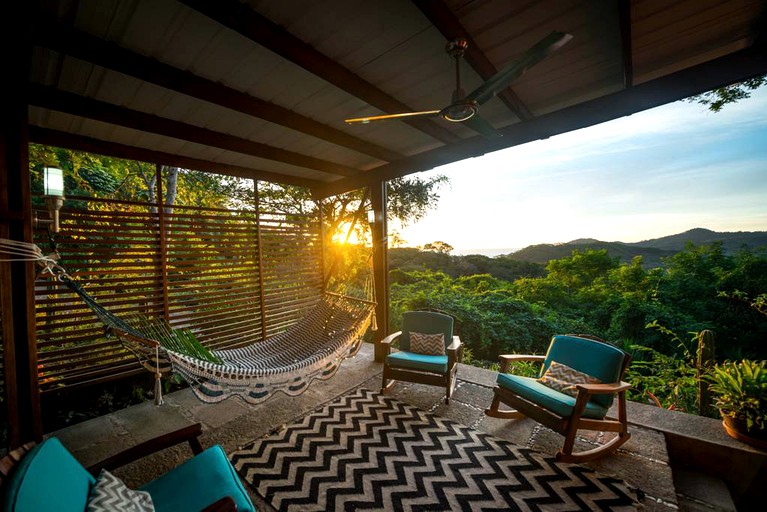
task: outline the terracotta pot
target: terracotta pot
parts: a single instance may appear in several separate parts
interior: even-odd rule
[[[723,416],[723,423],[725,430],[729,436],[735,439],[748,444],[762,450],[767,450],[767,431],[749,431],[747,430],[745,421],[734,419],[727,416]]]

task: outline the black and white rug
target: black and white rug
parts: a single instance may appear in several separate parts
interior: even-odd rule
[[[298,421],[230,455],[235,468],[263,499],[280,511],[324,511],[379,510],[383,511],[456,510],[634,510],[636,505],[631,492],[622,480],[602,475],[582,466],[556,462],[553,457],[496,438],[447,419],[440,418],[390,397],[363,388],[335,400]]]

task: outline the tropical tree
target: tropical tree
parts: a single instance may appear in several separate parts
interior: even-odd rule
[[[767,75],[763,75],[740,82],[711,90],[701,94],[689,97],[687,101],[699,103],[708,107],[711,112],[720,112],[724,106],[750,97],[752,91],[766,84],[767,82]]]

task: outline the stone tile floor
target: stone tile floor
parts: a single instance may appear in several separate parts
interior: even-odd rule
[[[148,402],[54,432],[84,465],[98,461],[124,448],[190,423],[199,422],[203,425],[202,446],[220,444],[228,453],[241,448],[254,440],[299,418],[338,396],[360,387],[379,390],[382,365],[373,361],[373,346],[365,345],[356,357],[345,362],[337,375],[326,381],[316,382],[303,394],[297,397],[278,395],[258,406],[249,406],[234,398],[212,406],[199,402],[188,389],[165,396],[166,404],[159,408]],[[484,410],[491,402],[496,373],[463,365],[459,368],[457,387],[449,405],[444,404],[444,392],[435,387],[399,382],[389,392],[404,402],[512,442],[552,454],[561,446],[562,437],[528,419],[516,420],[501,420],[484,416]],[[633,425],[631,440],[615,453],[588,465],[600,472],[624,479],[631,487],[640,489],[645,496],[642,503],[644,510],[674,511],[679,508],[664,435],[656,430]],[[116,473],[131,486],[138,486],[160,475],[190,456],[190,451],[185,444],[152,456],[120,469]],[[604,441],[599,435],[585,435],[577,440],[581,448]],[[256,499],[259,510],[270,510],[268,506]]]

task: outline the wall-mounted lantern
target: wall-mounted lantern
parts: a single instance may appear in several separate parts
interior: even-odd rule
[[[59,210],[62,208],[64,199],[64,182],[63,171],[61,168],[50,166],[44,166],[44,197],[49,211],[50,219],[50,230],[54,233],[59,232]]]

